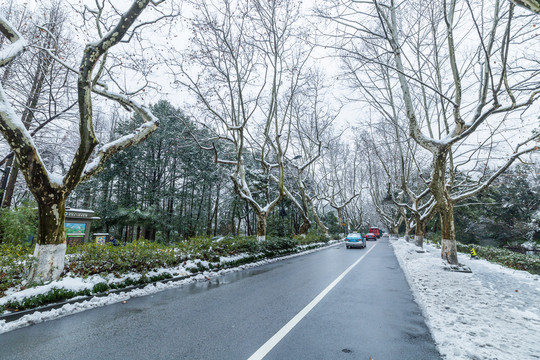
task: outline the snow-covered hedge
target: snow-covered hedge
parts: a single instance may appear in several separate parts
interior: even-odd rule
[[[316,236],[304,238],[270,237],[265,241],[259,241],[254,237],[234,237],[230,236],[213,238],[201,237],[170,245],[141,240],[117,246],[110,244],[101,245],[94,243],[68,247],[62,279],[81,277],[85,278],[94,277],[107,280],[90,289],[66,290],[53,288],[49,292],[10,302],[0,301],[0,314],[7,309],[21,310],[43,305],[47,303],[83,295],[90,295],[108,290],[149,283],[179,275],[233,267],[271,257],[290,254],[322,246],[328,241],[320,242],[320,238]],[[14,293],[36,285],[26,283],[27,274],[33,260],[33,247],[0,244],[0,299],[8,293]]]

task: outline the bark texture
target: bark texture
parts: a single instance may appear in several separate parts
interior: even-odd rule
[[[260,241],[265,241],[266,239],[266,232],[267,218],[267,214],[262,212],[258,212],[260,213],[257,213],[257,240]]]

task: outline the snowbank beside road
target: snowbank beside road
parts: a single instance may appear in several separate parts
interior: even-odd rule
[[[392,243],[396,255],[405,273],[416,300],[423,312],[434,339],[441,354],[446,360],[497,359],[540,359],[540,276],[521,271],[509,269],[483,260],[470,259],[468,255],[460,254],[459,261],[472,269],[472,273],[463,273],[444,271],[444,261],[440,258],[440,250],[430,245],[425,246],[426,253],[417,253],[414,244],[400,239]]]
[[[48,310],[39,310],[30,314],[27,314],[16,320],[10,321],[0,319],[0,334],[20,328],[45,321],[54,319],[98,307],[126,301],[135,297],[150,295],[157,292],[182,286],[191,283],[201,281],[209,281],[213,278],[227,273],[240,271],[279,261],[309,254],[327,248],[341,244],[341,240],[333,240],[327,243],[318,243],[320,248],[310,249],[306,246],[300,246],[301,252],[283,256],[265,259],[231,268],[212,271],[205,271],[201,273],[181,280],[164,283],[159,282],[124,292],[110,293],[105,296],[94,297],[71,304],[66,304],[61,307]],[[128,273],[118,279],[111,274],[103,276],[95,275],[87,278],[81,277],[68,277],[45,285],[18,291],[8,291],[7,295],[0,299],[0,305],[12,300],[21,300],[28,297],[46,293],[54,288],[76,291],[86,289],[90,289],[96,284],[101,282],[118,281],[128,278],[138,278],[142,274],[134,273]],[[188,274],[187,269],[182,266],[171,268],[163,268],[147,273],[151,275],[166,272],[172,273],[176,276]],[[221,262],[225,263],[237,260],[243,256],[241,255],[221,257]],[[194,263],[201,260],[194,259],[188,261],[185,266],[192,267]]]

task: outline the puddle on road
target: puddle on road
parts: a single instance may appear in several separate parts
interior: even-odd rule
[[[260,268],[248,269],[240,271],[208,278],[206,281],[199,281],[189,284],[182,286],[191,294],[197,293],[209,290],[247,278],[252,276],[256,276],[267,272],[272,269],[268,267]]]

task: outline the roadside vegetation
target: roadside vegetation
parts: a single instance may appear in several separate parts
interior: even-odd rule
[[[491,246],[483,246],[471,244],[464,244],[458,243],[458,251],[465,253],[470,253],[473,247],[478,257],[513,269],[527,271],[533,274],[540,274],[540,256],[530,255],[518,253],[502,248],[498,248]]]
[[[176,277],[185,273],[177,270],[181,268],[189,273],[194,274],[210,270],[220,270],[264,259],[291,254],[324,246],[330,241],[323,233],[313,232],[304,237],[269,237],[264,241],[257,241],[256,236],[242,237],[227,236],[223,237],[197,237],[189,240],[167,245],[142,239],[117,246],[107,243],[103,245],[92,243],[68,247],[65,266],[61,278],[72,277],[86,278],[97,274],[102,280],[88,289],[76,291],[59,288],[53,288],[46,293],[27,297],[23,299],[10,301],[0,305],[0,312],[25,310],[80,296],[87,296],[106,292],[112,290],[142,285]],[[26,282],[33,260],[33,246],[4,243],[0,245],[0,297],[4,297],[9,289],[23,290],[37,285]]]

